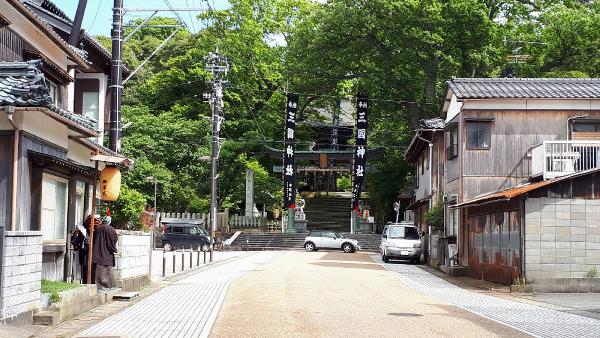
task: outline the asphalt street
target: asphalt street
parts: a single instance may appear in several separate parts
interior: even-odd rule
[[[445,302],[418,292],[401,281],[364,253],[320,252],[287,252],[261,267],[242,276],[232,283],[211,332],[212,337],[439,337],[524,337],[524,333],[451,305]]]

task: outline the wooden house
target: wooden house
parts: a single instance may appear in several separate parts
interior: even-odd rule
[[[414,221],[420,232],[425,234],[424,242],[426,255],[429,256],[429,261],[434,265],[438,263],[442,256],[437,254],[437,246],[439,238],[445,237],[445,232],[441,229],[434,229],[426,222],[425,215],[428,210],[436,203],[440,202],[443,195],[443,177],[445,161],[444,130],[444,120],[436,117],[435,119],[421,120],[413,138],[405,154],[406,161],[415,165],[415,180],[416,186],[414,192],[414,201],[406,208],[414,211]]]
[[[75,268],[70,262],[68,235],[90,210],[93,180],[95,169],[91,157],[96,154],[115,155],[99,144],[102,140],[102,103],[105,92],[107,70],[105,53],[96,52],[90,47],[87,52],[71,45],[32,9],[32,3],[15,0],[0,0],[0,71],[0,236],[3,240],[0,286],[3,294],[13,298],[0,297],[1,317],[4,318],[34,307],[37,293],[39,302],[39,278],[63,280],[73,276]],[[98,77],[98,87],[91,88],[86,81],[77,81]],[[27,268],[13,269],[10,264],[22,261]],[[5,249],[14,240],[15,246],[32,247],[28,249]],[[40,245],[39,260],[35,249],[38,236]],[[28,254],[29,258],[18,258],[23,254]],[[5,293],[10,287],[15,290]],[[25,276],[18,275],[26,270]]]
[[[514,271],[518,260],[504,260],[499,256],[489,260],[477,254],[477,227],[473,228],[469,218],[476,210],[451,207],[476,200],[481,197],[533,182],[547,180],[600,168],[600,149],[598,121],[600,121],[600,79],[516,79],[512,78],[482,79],[467,79],[451,79],[447,84],[440,116],[445,122],[446,161],[444,179],[444,194],[447,202],[446,221],[448,227],[458,227],[457,241],[459,249],[458,262],[472,271],[477,271],[476,266],[491,266],[499,278],[485,278],[508,281],[507,271]],[[492,235],[502,239],[517,237],[522,239],[525,235],[520,229],[495,225],[498,232]],[[518,205],[505,204],[510,219],[519,219]],[[520,258],[522,251],[515,255]],[[485,229],[492,229],[485,225]],[[473,274],[481,277],[477,272]]]

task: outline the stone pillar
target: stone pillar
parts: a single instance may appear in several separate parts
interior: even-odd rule
[[[150,260],[151,234],[140,231],[132,231],[118,230],[117,254],[115,256],[115,278],[118,286],[126,290],[136,290],[149,284],[151,278],[150,273]]]

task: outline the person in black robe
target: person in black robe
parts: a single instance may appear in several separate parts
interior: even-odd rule
[[[115,256],[114,255],[117,251],[117,244],[118,236],[116,230],[110,225],[111,221],[110,216],[104,217],[100,226],[95,229],[94,233],[92,262],[96,264],[95,278],[97,287],[99,290],[110,289],[116,287],[116,284],[114,276]]]

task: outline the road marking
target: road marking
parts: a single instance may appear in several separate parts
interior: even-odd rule
[[[178,281],[164,288],[120,312],[81,332],[79,336],[104,336],[153,337],[208,337],[214,322],[225,297],[228,287],[232,281],[246,273],[256,269],[280,254],[275,252],[261,252],[199,272]]]
[[[383,263],[378,254],[370,257],[396,276],[403,282],[418,292],[441,300],[470,312],[536,337],[598,337],[600,330],[600,320],[559,311],[539,306],[477,293],[461,288],[416,266],[399,263]]]

